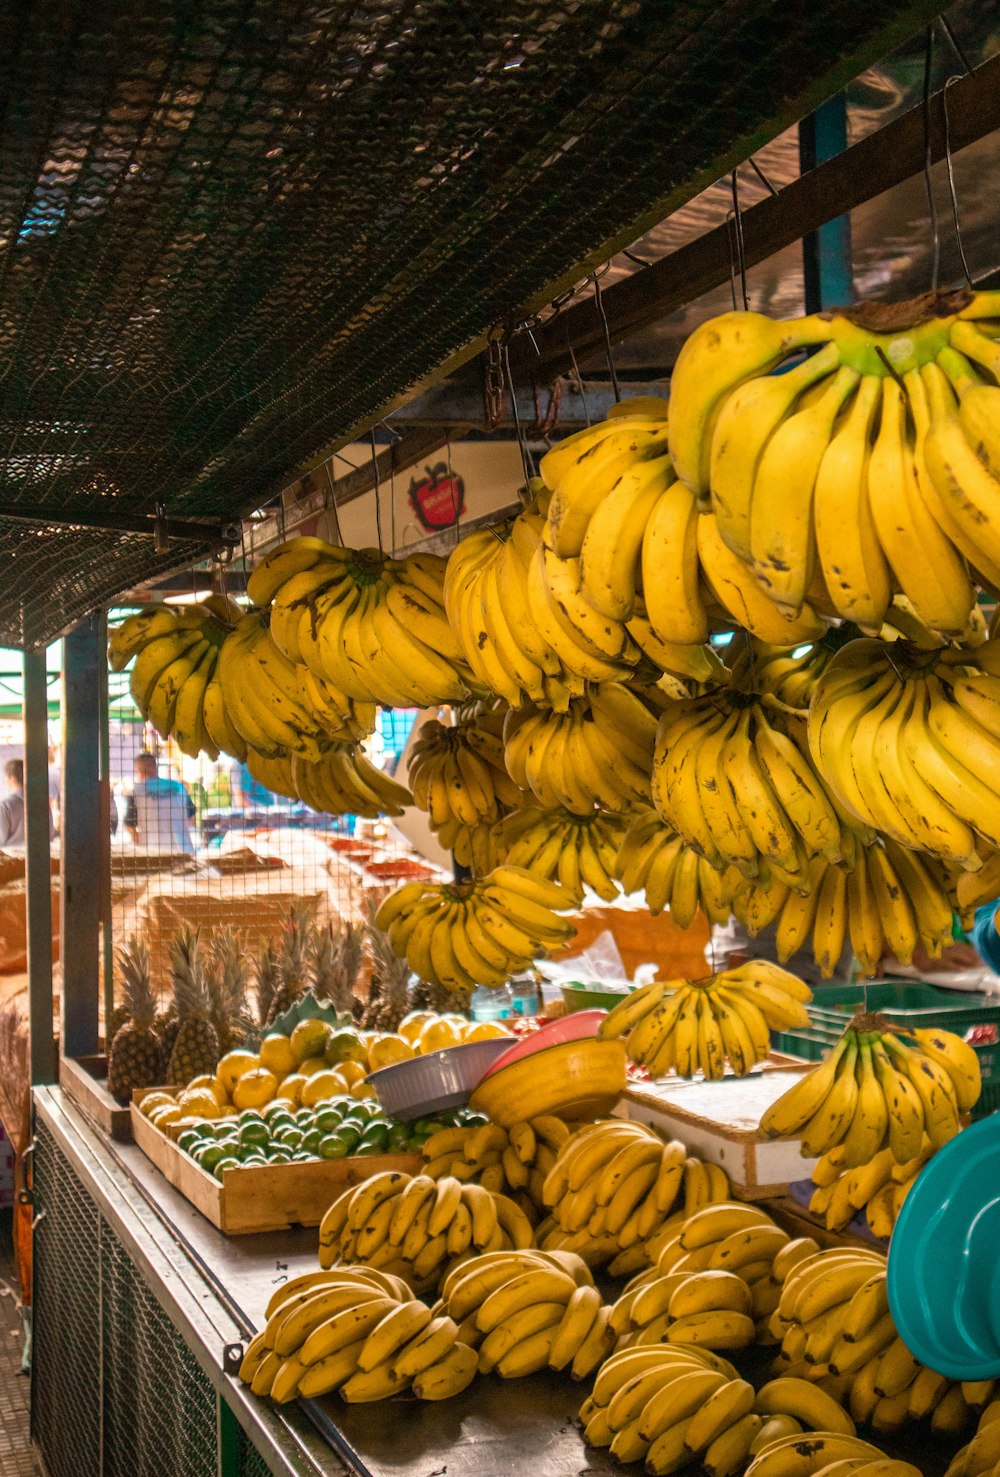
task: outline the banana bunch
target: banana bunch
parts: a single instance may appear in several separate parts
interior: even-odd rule
[[[577,814],[562,807],[550,809],[530,804],[514,810],[497,825],[495,832],[496,848],[506,864],[522,867],[537,876],[559,882],[578,902],[582,902],[586,886],[607,902],[618,896],[619,889],[614,877],[617,857],[627,822],[619,815],[593,811],[586,815]]]
[[[739,653],[736,664],[749,669],[758,691],[771,695],[786,707],[806,713],[816,685],[836,651],[847,641],[843,630],[858,632],[849,626],[829,629],[822,638],[809,644],[799,645],[791,649],[757,641],[751,642],[749,651]]]
[[[480,712],[478,704],[470,710],[457,710],[452,726],[433,718],[422,724],[409,753],[408,778],[415,804],[429,815],[432,828],[438,831],[451,824],[471,829],[496,823],[508,808],[518,805],[522,796],[504,766],[501,715],[499,729],[488,727],[491,711]]]
[[[591,1394],[578,1413],[588,1446],[609,1447],[613,1456],[621,1463],[644,1461],[648,1474],[668,1474],[695,1467],[712,1477],[734,1477],[746,1466],[752,1442],[764,1423],[754,1412],[754,1389],[728,1361],[710,1351],[691,1345],[649,1345],[620,1348],[599,1367]]]
[[[842,1231],[863,1209],[870,1231],[878,1238],[888,1240],[906,1197],[934,1150],[926,1135],[920,1151],[908,1164],[898,1164],[889,1147],[879,1150],[868,1163],[848,1168],[845,1164],[845,1150],[842,1144],[831,1149],[818,1160],[811,1178],[816,1188],[809,1204],[810,1213],[822,1220],[829,1231]]]
[[[440,843],[445,850],[451,852],[456,862],[476,876],[489,872],[503,861],[497,846],[495,824],[488,824],[470,827],[452,820],[439,827],[432,827]]]
[[[612,1315],[612,1327],[631,1344],[686,1344],[719,1351],[749,1347],[754,1343],[756,1332],[751,1289],[746,1282],[734,1273],[715,1269],[689,1273],[682,1271],[662,1276],[656,1269],[639,1273],[627,1286]]]
[[[388,896],[378,908],[375,926],[387,933],[396,952],[407,959],[412,970],[421,978],[459,995],[469,995],[479,985],[498,987],[515,974],[524,972],[544,953],[565,943],[575,931],[573,922],[557,914],[575,907],[575,899],[561,886],[519,868],[504,864],[470,882],[442,885],[413,881]]]
[[[864,638],[847,644],[833,657],[813,693],[808,720],[809,745],[816,765],[833,794],[847,811],[907,847],[927,851],[975,872],[990,848],[1000,847],[1000,642],[990,641],[976,648],[924,650],[899,641],[890,645]]]
[[[832,1477],[843,1477],[849,1473],[857,1477],[921,1477],[920,1470],[904,1461],[887,1457],[879,1448],[857,1437],[833,1431],[811,1433],[807,1441],[794,1434],[778,1437],[757,1449],[753,1462],[746,1470],[745,1477]]]
[[[502,1378],[522,1378],[547,1368],[568,1369],[576,1380],[588,1377],[613,1349],[614,1336],[609,1327],[610,1312],[581,1258],[569,1254],[528,1249],[481,1254],[466,1260],[447,1275],[441,1287],[441,1305],[478,1352],[478,1367],[481,1374],[496,1373]]]
[[[653,802],[662,819],[718,871],[730,865],[751,880],[760,876],[806,892],[808,859],[818,854],[833,862],[854,862],[857,840],[809,754],[805,721],[779,709],[774,700],[749,691],[736,672],[732,684],[699,697],[674,702],[658,723],[652,775]]]
[[[759,1128],[769,1137],[800,1137],[802,1155],[815,1158],[843,1144],[845,1168],[867,1165],[886,1146],[899,1164],[908,1164],[922,1152],[925,1133],[933,1149],[939,1149],[960,1130],[960,1115],[974,1107],[981,1089],[981,1073],[975,1051],[957,1035],[939,1030],[892,1031],[880,1016],[858,1013],[824,1062],[803,1076],[765,1111]]]
[[[563,713],[528,705],[509,711],[504,726],[505,763],[515,784],[528,791],[547,809],[565,808],[579,815],[589,815],[595,806],[618,814],[649,803],[651,774],[658,716],[663,706],[654,690],[637,691],[612,682],[591,688],[586,696],[571,699]]]
[[[994,336],[1000,298],[987,292],[967,300],[955,298],[861,307],[849,315],[813,316],[779,324],[760,315],[726,314],[699,327],[680,352],[671,383],[669,448],[678,474],[716,518],[719,536],[777,604],[797,615],[819,585],[834,614],[878,631],[896,589],[903,591],[922,623],[943,635],[960,635],[975,601],[973,578],[995,588],[1000,577],[1000,532],[995,532],[995,420],[997,352]],[[810,345],[820,349],[786,373],[771,373],[789,356]]]
[[[479,1184],[489,1191],[510,1196],[534,1224],[542,1211],[544,1182],[570,1132],[563,1120],[548,1114],[505,1127],[492,1123],[451,1127],[438,1130],[425,1141],[422,1151],[427,1163],[424,1173],[435,1180],[448,1175],[464,1183]]]
[[[357,742],[331,744],[315,762],[297,755],[290,757],[271,757],[251,749],[247,753],[247,764],[253,778],[273,793],[300,800],[317,812],[333,814],[352,814],[373,819],[381,815],[399,816],[413,800],[409,791],[370,762]]]
[[[327,743],[324,726],[302,700],[298,669],[276,646],[263,613],[253,609],[242,616],[219,652],[218,675],[223,709],[228,720],[248,748],[268,757],[298,755],[313,762],[319,759]]]
[[[946,1472],[945,1477],[1000,1477],[1000,1401],[994,1399],[981,1413],[975,1437],[958,1452]]]
[[[444,559],[420,552],[397,561],[374,548],[349,550],[314,538],[297,538],[278,546],[259,563],[248,581],[248,594],[259,608],[268,609],[271,633],[280,652],[294,665],[303,665],[318,679],[354,701],[388,707],[431,707],[468,698],[467,674],[461,648],[449,625],[443,602]]]
[[[783,963],[804,948],[810,948],[822,975],[828,979],[836,968],[848,939],[864,974],[874,975],[885,952],[891,952],[901,963],[909,964],[918,945],[935,959],[953,941],[953,884],[946,867],[934,857],[909,850],[886,838],[856,851],[853,869],[849,873],[818,856],[811,859],[806,870],[809,890],[805,895],[774,879],[763,885],[740,877],[733,891],[731,910],[754,937],[773,925],[778,957]]]
[[[241,612],[223,596],[212,596],[203,603],[187,607],[156,606],[126,618],[109,633],[108,658],[111,671],[120,672],[133,660],[129,692],[142,715],[163,738],[172,737],[183,753],[193,758],[203,751],[215,760],[221,749],[242,760],[246,747],[227,719],[216,676],[220,652]]]
[[[449,1268],[459,1260],[475,1253],[534,1247],[532,1224],[514,1202],[479,1185],[444,1176],[436,1181],[426,1174],[411,1176],[399,1171],[385,1171],[345,1190],[326,1211],[319,1230],[319,1261],[324,1269],[358,1262],[401,1278],[419,1294],[436,1287]]]
[[[608,1264],[611,1275],[624,1275],[649,1265],[648,1244],[669,1224],[678,1206],[687,1214],[729,1194],[729,1183],[724,1171],[691,1157],[677,1140],[665,1144],[649,1126],[629,1120],[608,1119],[580,1128],[562,1144],[542,1187],[542,1199],[552,1218],[535,1229],[539,1246],[575,1252],[592,1265]]]
[[[909,1421],[930,1417],[933,1431],[943,1435],[959,1435],[967,1426],[973,1409],[986,1403],[993,1391],[993,1381],[957,1384],[918,1363],[899,1336],[889,1309],[885,1257],[873,1249],[841,1247],[818,1251],[799,1260],[785,1279],[777,1309],[771,1320],[772,1331],[782,1342],[775,1368],[784,1376],[804,1379],[848,1406],[853,1421],[884,1433],[894,1432]]]
[[[626,1052],[632,1061],[645,1067],[651,1076],[662,1076],[672,1070],[688,1078],[700,1070],[707,1080],[723,1078],[727,1059],[735,1075],[744,1075],[770,1054],[770,1031],[811,1024],[805,1005],[813,994],[800,979],[767,960],[753,960],[733,969],[724,970],[698,981],[654,981],[635,990],[609,1012],[598,1029],[601,1039],[625,1038]]]
[[[719,872],[664,824],[656,810],[651,808],[639,813],[631,822],[621,841],[614,864],[614,873],[626,895],[644,891],[647,909],[655,917],[667,907],[679,928],[686,929],[693,923],[699,907],[711,923],[722,926],[728,923],[731,911],[734,879],[745,886],[741,873]]]

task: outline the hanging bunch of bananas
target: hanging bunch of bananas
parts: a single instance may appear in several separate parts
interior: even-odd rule
[[[265,1328],[249,1342],[238,1375],[259,1396],[267,1395],[279,1405],[297,1397],[316,1398],[336,1390],[347,1403],[366,1403],[390,1397],[410,1389],[420,1398],[437,1401],[458,1394],[470,1384],[478,1368],[476,1354],[460,1340],[455,1322],[445,1315],[435,1316],[398,1276],[358,1265],[305,1274],[288,1281],[270,1298]]]
[[[804,1004],[813,998],[808,986],[795,976],[766,960],[753,960],[733,969],[724,970],[697,981],[681,980],[654,981],[633,991],[603,1019],[598,1033],[602,1040],[624,1037],[627,1055],[656,1078],[672,1071],[688,1078],[700,1070],[706,1079],[722,1079],[727,1061],[735,1075],[744,1075],[770,1054],[770,1031],[808,1026],[811,1022]]]
[[[992,640],[972,650],[939,649],[929,652],[898,641],[890,646],[866,638],[845,645],[831,661],[813,693],[808,720],[809,742],[814,761],[842,807],[907,847],[931,852],[969,870],[978,870],[988,849],[1000,847],[1000,643]]]
[[[897,588],[904,593],[922,624],[946,637],[962,634],[975,601],[973,578],[995,588],[1000,580],[1000,533],[996,533],[996,466],[988,448],[995,445],[998,353],[994,335],[1000,295],[961,293],[911,303],[863,305],[849,314],[814,316],[780,324],[758,314],[728,313],[701,326],[684,344],[671,380],[670,449],[678,474],[715,517],[719,536],[778,606],[798,615],[818,590],[831,613],[878,631]],[[811,345],[820,351],[782,373],[771,373]]]
[[[810,859],[807,871],[808,892],[803,894],[774,879],[765,885],[739,878],[732,895],[732,911],[754,937],[773,925],[778,957],[782,963],[805,948],[810,948],[823,977],[833,975],[848,939],[864,975],[874,975],[885,952],[891,952],[900,963],[909,964],[918,945],[935,959],[953,940],[953,883],[945,866],[934,857],[909,850],[886,838],[858,850],[850,873],[819,856]]]
[[[570,1130],[562,1119],[546,1114],[505,1127],[494,1123],[443,1128],[430,1136],[424,1143],[422,1151],[427,1162],[425,1173],[434,1180],[448,1175],[464,1183],[478,1184],[492,1192],[506,1195],[513,1199],[534,1225],[543,1213],[543,1190],[546,1176],[555,1164],[558,1151],[569,1136]]]
[[[585,696],[572,698],[564,712],[527,705],[509,711],[504,726],[505,760],[509,774],[521,789],[530,791],[545,809],[562,807],[585,816],[596,806],[618,814],[649,803],[651,772],[658,717],[669,700],[655,689],[632,689],[613,682],[590,688]]]
[[[515,974],[522,973],[546,952],[565,943],[574,934],[574,922],[557,914],[575,907],[575,899],[560,885],[513,866],[501,865],[469,882],[442,885],[419,882],[408,883],[385,899],[376,914],[375,926],[388,934],[394,949],[420,978],[466,997],[480,985],[498,987]]]
[[[441,1304],[476,1350],[480,1374],[495,1373],[505,1379],[525,1377],[547,1368],[568,1370],[576,1380],[588,1377],[609,1353],[615,1342],[609,1327],[610,1312],[582,1259],[567,1253],[525,1249],[476,1255],[462,1262],[445,1277],[441,1289]]]
[[[740,874],[719,872],[664,824],[656,810],[651,808],[639,813],[631,822],[621,841],[614,865],[614,873],[626,895],[644,891],[647,909],[655,917],[668,906],[672,917],[680,928],[689,928],[700,909],[711,923],[722,926],[729,921],[735,881],[744,882]]]
[[[933,1148],[926,1134],[920,1152],[908,1164],[899,1164],[888,1146],[879,1151],[865,1164],[848,1168],[845,1164],[844,1145],[837,1145],[822,1156],[813,1170],[812,1179],[816,1189],[809,1203],[809,1212],[823,1221],[829,1231],[844,1230],[863,1210],[871,1233],[881,1239],[889,1239],[902,1206],[918,1175],[933,1153]]]
[[[373,819],[381,815],[400,816],[412,801],[410,791],[372,764],[365,755],[360,743],[331,743],[315,762],[301,757],[272,757],[248,749],[246,761],[252,777],[266,789],[294,800],[300,800],[314,810],[329,814],[351,814]]]
[[[918,1363],[898,1334],[888,1303],[885,1256],[873,1249],[840,1247],[817,1250],[797,1263],[784,1282],[777,1311],[771,1316],[772,1331],[782,1342],[774,1367],[780,1378],[804,1379],[848,1407],[852,1420],[882,1433],[892,1433],[910,1421],[930,1418],[932,1431],[942,1435],[959,1436],[972,1420],[973,1411],[992,1398],[993,1381],[958,1384]]]
[[[416,805],[428,813],[433,828],[438,830],[452,822],[471,829],[496,822],[507,809],[520,803],[521,793],[508,775],[503,762],[502,729],[503,713],[498,713],[496,727],[491,731],[487,724],[494,711],[476,705],[470,710],[457,710],[454,723],[447,726],[435,718],[423,723],[409,752],[408,777]]]
[[[754,690],[747,669],[737,667],[729,684],[704,695],[674,702],[659,720],[652,774],[652,799],[664,822],[719,871],[729,865],[750,879],[778,880],[801,892],[808,891],[808,859],[817,853],[831,861],[853,863],[858,840],[825,783],[810,757],[804,720],[780,709],[775,700]]]
[[[996,1477],[1000,1469],[1000,1400],[992,1400],[981,1413],[975,1437],[958,1452],[946,1472],[945,1477]]]
[[[604,900],[611,901],[618,896],[619,889],[614,876],[616,859],[627,822],[619,815],[596,811],[580,815],[561,807],[551,809],[530,805],[513,810],[496,826],[495,841],[498,853],[505,863],[523,868],[538,876],[557,881],[580,903],[588,887]]]
[[[737,666],[752,673],[758,691],[769,694],[786,707],[805,713],[816,685],[836,651],[850,639],[850,633],[858,634],[853,626],[830,627],[819,640],[792,648],[776,646],[757,640],[737,651]]]
[[[933,1149],[940,1148],[960,1130],[960,1115],[971,1110],[981,1094],[981,1072],[976,1052],[961,1038],[947,1031],[918,1029],[893,1031],[881,1016],[858,1013],[824,1062],[802,1077],[764,1113],[759,1127],[770,1137],[799,1137],[804,1156],[815,1157],[843,1144],[845,1168],[868,1164],[883,1147],[888,1147],[897,1162],[906,1165],[922,1152],[925,1133]]]
[[[349,550],[314,538],[296,538],[276,547],[257,565],[246,586],[254,604],[269,611],[271,633],[277,647],[293,664],[303,664],[317,679],[357,702],[390,707],[430,707],[467,698],[469,694],[463,656],[443,608],[444,559],[418,552],[399,561],[373,548]]]
[[[182,752],[192,758],[204,751],[214,760],[222,750],[238,758],[245,758],[245,745],[226,721],[216,674],[221,650],[242,613],[225,596],[213,595],[204,602],[187,607],[156,606],[129,616],[109,633],[108,658],[111,671],[121,672],[134,660],[130,681],[130,693],[144,720],[150,722],[162,738],[173,738]]]
[[[534,1247],[532,1224],[514,1202],[479,1185],[445,1176],[435,1181],[427,1175],[411,1176],[400,1171],[385,1171],[343,1191],[326,1212],[319,1228],[319,1261],[324,1269],[341,1264],[361,1263],[402,1278],[419,1295],[437,1287],[448,1269],[458,1260],[481,1251],[487,1252]]]

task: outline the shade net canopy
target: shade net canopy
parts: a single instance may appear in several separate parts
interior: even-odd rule
[[[36,0],[0,12],[0,619],[0,644],[39,645],[137,582],[204,552],[195,542],[155,554],[152,537],[101,530],[103,520],[166,515],[217,523],[255,508],[481,342],[491,328],[511,324],[671,210],[929,20],[935,5],[854,0],[737,0],[675,4],[657,0],[380,0],[324,4],[285,0]],[[75,518],[88,528],[53,528]]]

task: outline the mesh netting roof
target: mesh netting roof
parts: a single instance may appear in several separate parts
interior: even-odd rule
[[[119,591],[194,551],[154,557],[151,539],[64,531],[42,540],[10,517],[100,519],[102,510],[150,515],[159,500],[173,516],[216,519],[261,505],[303,468],[362,428],[496,323],[513,318],[708,181],[732,149],[771,136],[794,102],[809,103],[928,19],[936,6],[916,0],[872,6],[869,0],[686,0],[346,0],[35,0],[0,13],[0,643],[49,638]]]

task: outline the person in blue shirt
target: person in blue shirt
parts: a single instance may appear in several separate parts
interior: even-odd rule
[[[159,776],[157,762],[153,755],[144,751],[137,755],[134,762],[135,785],[125,816],[125,826],[136,846],[145,851],[189,855],[195,850],[189,825],[195,816],[195,808],[182,782]]]

